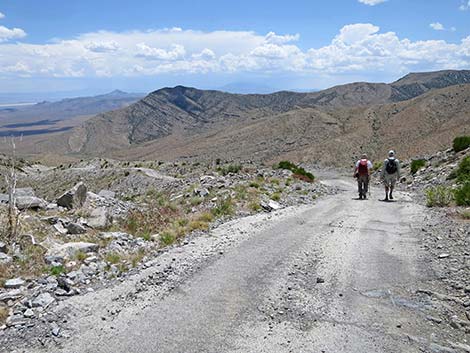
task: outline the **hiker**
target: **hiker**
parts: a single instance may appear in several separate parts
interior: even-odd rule
[[[356,162],[353,175],[356,179],[357,177],[358,187],[359,199],[367,199],[367,195],[369,184],[370,175],[370,171],[373,167],[372,163],[368,159],[367,154],[362,154],[361,159]]]
[[[400,165],[399,160],[395,158],[395,151],[390,150],[388,154],[388,158],[384,162],[382,170],[381,177],[385,187],[385,197],[384,201],[393,200],[393,193],[395,186],[396,182],[400,179]]]

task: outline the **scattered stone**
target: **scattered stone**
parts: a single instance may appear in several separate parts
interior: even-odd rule
[[[53,322],[55,323],[52,323],[52,327],[51,331],[52,335],[55,335],[53,336],[58,337],[60,333],[60,328],[57,324],[57,323]]]
[[[5,293],[0,294],[0,301],[3,302],[7,302],[11,300],[15,300],[20,298],[23,296],[23,292],[22,291],[18,289],[14,289]]]
[[[32,306],[35,307],[41,307],[46,308],[55,301],[54,297],[52,297],[52,295],[47,292],[46,292],[38,295],[32,302]]]
[[[268,202],[261,202],[260,204],[262,208],[269,212],[278,210],[282,208],[280,204],[277,202],[273,200],[269,200]]]
[[[87,194],[87,188],[83,182],[80,182],[71,189],[67,191],[61,196],[57,199],[57,204],[68,209],[78,208],[82,207],[86,200]]]
[[[427,316],[427,319],[434,322],[438,324],[442,323],[442,320],[439,318],[438,318],[431,316]]]
[[[6,253],[7,251],[7,247],[6,243],[0,241],[0,252]]]
[[[9,327],[20,326],[24,325],[28,323],[28,320],[23,317],[23,315],[13,315],[9,317],[8,317],[6,321],[6,325]]]
[[[441,259],[446,258],[447,258],[451,255],[450,254],[444,253],[441,254],[437,256]]]
[[[25,282],[23,279],[19,278],[13,278],[15,279],[10,279],[5,282],[4,287],[8,289],[14,289],[19,288],[25,284]]]
[[[2,252],[0,252],[0,264],[8,264],[12,262],[12,257],[11,257],[8,255]]]
[[[34,318],[35,316],[35,314],[33,310],[32,309],[28,309],[24,312],[23,316],[26,318]]]
[[[116,194],[114,191],[108,190],[102,190],[97,194],[101,197],[106,198],[115,198]]]
[[[97,229],[100,229],[108,227],[112,222],[112,218],[110,214],[107,209],[108,208],[103,207],[99,207],[101,208],[94,209],[91,213],[89,218],[87,219],[86,224],[90,227]]]
[[[65,259],[70,258],[76,255],[77,253],[82,252],[86,253],[91,252],[96,252],[99,246],[95,243],[81,242],[70,242],[64,244],[58,245],[48,250],[46,257],[47,256],[61,257]]]
[[[19,210],[44,208],[47,206],[47,202],[40,198],[33,196],[21,196],[16,198],[16,206]]]
[[[325,283],[325,280],[323,278],[319,277],[317,277],[316,282],[320,284],[323,283]]]
[[[76,223],[70,222],[72,223],[67,224],[66,228],[68,234],[82,234],[86,233],[87,229],[83,226],[77,223]]]

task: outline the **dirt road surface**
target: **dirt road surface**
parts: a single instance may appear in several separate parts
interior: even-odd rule
[[[325,352],[338,353],[447,352],[442,331],[431,323],[423,312],[427,304],[415,293],[432,275],[423,260],[425,256],[417,236],[425,210],[403,193],[397,193],[397,201],[392,203],[380,202],[381,190],[372,188],[372,199],[365,201],[354,200],[353,183],[345,180],[331,180],[327,181],[347,191],[318,200],[314,205],[291,208],[272,213],[235,220],[214,230],[210,236],[198,238],[163,254],[138,275],[114,287],[70,299],[62,309],[71,312],[62,332],[71,338],[61,341],[61,347],[47,347],[47,352],[108,353],[130,352],[139,353],[162,352],[174,353],[205,352]]]

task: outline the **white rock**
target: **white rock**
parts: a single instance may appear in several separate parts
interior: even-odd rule
[[[17,288],[18,288],[24,285],[25,283],[25,281],[23,279],[19,278],[13,278],[15,279],[10,279],[5,282],[4,287],[8,289]]]
[[[32,309],[28,309],[24,312],[23,316],[26,318],[34,318],[35,316],[35,314],[33,310]]]
[[[47,292],[46,292],[38,295],[32,302],[32,306],[35,307],[41,307],[46,308],[55,301],[55,299],[52,295]]]
[[[91,252],[96,252],[99,246],[95,243],[83,242],[71,242],[59,245],[58,245],[48,250],[47,256],[53,256],[66,258],[70,258],[76,255],[77,253],[82,252],[86,253]]]

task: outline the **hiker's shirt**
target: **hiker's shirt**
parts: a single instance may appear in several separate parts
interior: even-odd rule
[[[389,158],[385,159],[382,170],[382,175],[381,175],[383,179],[388,179],[390,178],[397,179],[400,177],[401,173],[401,169],[399,160],[395,158]],[[392,174],[390,174],[386,171],[389,160],[394,160],[396,164],[397,168],[396,172]]]

